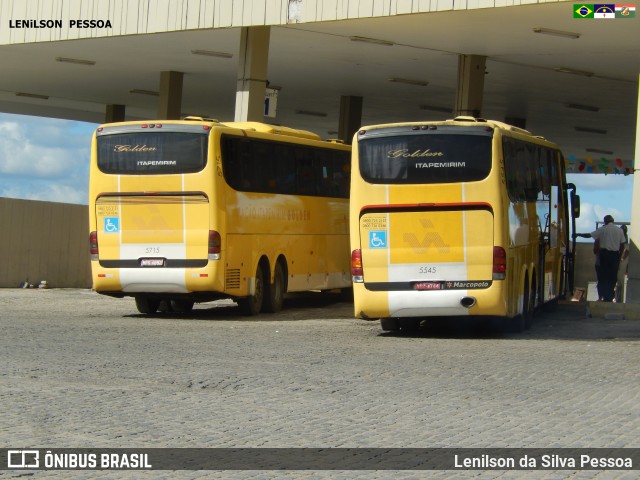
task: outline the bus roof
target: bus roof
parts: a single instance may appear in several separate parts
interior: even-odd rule
[[[485,125],[492,128],[515,133],[531,137],[533,139],[549,143],[553,143],[540,136],[536,136],[529,131],[500,121],[490,120],[468,116],[459,116],[452,119],[441,121],[409,122],[373,125],[361,127],[360,131],[374,130],[403,127],[438,126],[444,125],[449,126],[476,126]]]
[[[256,122],[224,122],[222,125],[232,128],[237,128],[243,130],[255,131],[260,133],[277,134],[290,136],[315,140],[321,140],[320,136],[312,132],[303,130],[295,129],[288,127],[278,126]]]
[[[157,120],[159,119],[121,122],[100,125],[101,128],[110,127],[122,127],[145,124],[163,125],[176,124],[184,125],[185,124],[197,124],[208,125],[212,128],[219,127],[224,127],[247,131],[252,131],[261,133],[281,135],[312,140],[322,141],[321,137],[313,132],[287,127],[256,122],[221,122],[215,119],[200,117],[188,116],[183,119],[167,120]]]

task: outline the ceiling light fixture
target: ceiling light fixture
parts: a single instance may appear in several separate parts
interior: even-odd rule
[[[607,130],[585,127],[575,126],[577,127],[574,127],[576,131],[580,132],[589,133],[603,134],[607,134]]]
[[[28,93],[22,92],[16,92],[15,95],[18,96],[46,100],[50,99],[49,98],[49,96],[45,95]]]
[[[232,58],[233,54],[228,53],[224,52],[218,52],[214,51],[204,50],[194,49],[196,50],[191,50],[191,53],[195,55],[199,55],[212,57],[223,58]]]
[[[559,67],[554,69],[556,72],[570,74],[588,77],[590,77],[595,76],[593,72],[578,70],[563,67]]]
[[[428,82],[424,81],[400,78],[393,77],[388,79],[389,82],[401,83],[410,85],[426,87],[428,84]]]
[[[576,39],[580,38],[581,34],[580,33],[558,30],[551,29],[540,27],[536,27],[532,29],[534,33],[547,34],[545,35],[557,36],[565,38]]]
[[[564,106],[567,108],[593,112],[599,112],[600,108],[595,106],[584,105],[580,104],[569,103]]]
[[[421,110],[426,110],[439,112],[448,114],[452,113],[452,109],[450,108],[437,106],[429,105],[420,105],[419,108]]]
[[[159,92],[155,91],[140,89],[133,89],[129,91],[129,93],[140,94],[152,96],[159,96]]]
[[[395,45],[395,43],[391,41],[385,40],[366,37],[356,36],[351,36],[349,37],[351,41],[369,43],[378,45],[391,46]]]
[[[96,63],[96,61],[88,60],[78,59],[63,57],[55,57],[56,62],[69,63],[83,65],[90,66],[94,66]]]
[[[613,151],[605,150],[594,148],[586,148],[586,150],[587,152],[604,154],[611,155],[614,153]]]
[[[327,117],[328,115],[327,113],[304,110],[295,110],[295,113],[300,115],[304,115],[320,117]]]

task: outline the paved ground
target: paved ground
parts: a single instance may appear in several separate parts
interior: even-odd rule
[[[10,448],[115,447],[527,447],[553,448],[640,447],[640,322],[586,318],[583,310],[565,306],[538,316],[531,330],[521,334],[504,334],[461,329],[424,328],[414,336],[382,334],[378,323],[352,319],[352,305],[330,295],[311,295],[289,299],[282,314],[242,318],[232,304],[198,305],[192,314],[138,315],[132,300],[106,298],[86,290],[0,290],[0,445]],[[35,472],[34,478],[433,478],[637,478],[638,471],[436,472],[66,472]],[[28,473],[4,472],[11,478]]]

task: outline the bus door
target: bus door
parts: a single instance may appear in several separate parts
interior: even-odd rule
[[[541,184],[537,194],[536,207],[540,237],[537,272],[538,300],[542,302],[546,302],[558,296],[560,292],[563,263],[563,242],[562,235],[564,231],[563,219],[561,212],[563,208],[560,186],[556,152],[546,148],[539,148],[540,155],[539,162],[539,178]]]

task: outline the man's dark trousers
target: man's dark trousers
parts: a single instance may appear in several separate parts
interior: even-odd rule
[[[617,275],[619,264],[619,252],[615,251],[600,249],[600,275],[602,282],[602,293],[604,301],[611,302],[615,295],[615,287],[617,280]]]

